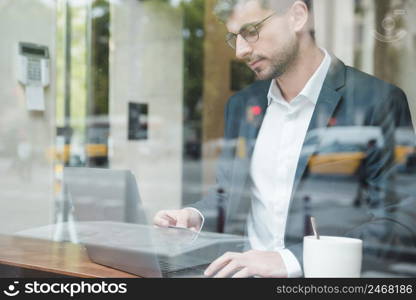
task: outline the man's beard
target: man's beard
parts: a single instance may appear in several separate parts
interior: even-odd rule
[[[252,60],[254,61],[260,59],[266,59],[271,61],[271,65],[269,69],[258,70],[254,70],[256,74],[257,80],[268,80],[278,78],[288,71],[293,65],[296,61],[298,57],[299,53],[299,44],[297,39],[293,39],[293,40],[289,42],[286,46],[277,53],[274,54],[270,59],[260,56]]]

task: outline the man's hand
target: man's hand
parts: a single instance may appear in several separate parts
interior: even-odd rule
[[[195,210],[186,208],[179,210],[163,210],[158,212],[155,216],[153,221],[155,225],[163,227],[173,226],[191,229],[191,230],[195,231],[199,231],[201,227],[202,223],[202,219],[200,214]]]
[[[204,274],[206,276],[211,277],[215,274],[214,278],[224,278],[226,277],[241,278],[257,276],[268,278],[283,278],[287,277],[287,270],[279,252],[271,252],[252,250],[244,253],[235,253],[229,252],[214,261],[206,270]]]

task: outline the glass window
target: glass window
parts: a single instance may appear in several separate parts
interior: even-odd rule
[[[228,251],[290,251],[298,261],[290,268],[294,276],[304,276],[300,258],[304,236],[313,235],[309,217],[315,216],[321,235],[349,237],[364,240],[361,277],[415,276],[416,210],[414,180],[416,176],[416,144],[414,127],[416,115],[416,90],[414,83],[416,36],[414,21],[416,10],[411,1],[325,0],[301,1],[307,20],[301,31],[289,36],[284,27],[282,7],[253,7],[255,18],[232,12],[232,8],[207,0],[166,0],[148,1],[126,0],[48,0],[22,1],[2,0],[0,7],[0,26],[3,30],[0,54],[1,83],[0,94],[2,116],[0,126],[0,205],[4,216],[0,221],[0,233],[82,243],[84,237],[75,235],[78,221],[106,221],[152,224],[156,214],[162,210],[187,212],[195,217],[188,222],[209,237],[219,233],[244,240],[242,247],[224,243],[209,252],[213,259]],[[273,10],[278,12],[257,28],[259,37],[255,42],[237,38],[235,49],[230,48],[224,39],[228,31],[238,33],[242,24],[262,21]],[[174,212],[169,225],[185,225],[175,220],[178,215]],[[18,52],[19,43],[30,45],[26,52]],[[39,57],[39,49],[47,49],[50,57]],[[181,238],[194,240],[194,233],[188,232]],[[154,235],[172,234],[155,230]],[[288,75],[293,70],[296,80]]]

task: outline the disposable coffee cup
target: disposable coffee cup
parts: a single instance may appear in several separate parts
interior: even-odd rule
[[[314,236],[304,236],[303,255],[304,276],[308,278],[358,278],[361,276],[362,254],[362,240],[342,237],[322,236],[318,239]]]

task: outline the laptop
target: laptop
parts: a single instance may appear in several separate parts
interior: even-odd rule
[[[237,252],[244,251],[247,241],[243,236],[205,232],[198,233],[184,228],[171,227],[167,228],[157,227],[149,223],[143,208],[136,180],[133,174],[127,170],[119,170],[84,168],[64,168],[64,186],[72,204],[75,223],[75,228],[79,241],[85,246],[88,256],[93,262],[144,277],[204,277],[203,272],[212,261],[228,251]]]

